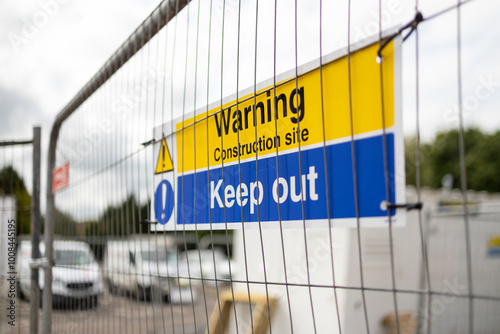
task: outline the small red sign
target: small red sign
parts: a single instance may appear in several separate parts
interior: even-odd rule
[[[69,164],[67,161],[66,163],[59,167],[54,169],[53,171],[53,175],[52,192],[55,193],[60,190],[68,186],[69,180]]]

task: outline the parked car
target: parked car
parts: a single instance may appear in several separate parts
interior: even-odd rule
[[[52,283],[53,305],[59,305],[69,301],[84,301],[91,305],[97,306],[99,296],[103,291],[103,284],[100,269],[91,249],[87,243],[78,241],[66,241],[56,240],[53,244],[53,261],[54,265],[52,271],[53,280]],[[29,298],[31,287],[31,271],[30,266],[32,245],[30,241],[21,241],[17,253],[17,264],[18,268],[20,293],[27,298]],[[42,292],[44,288],[44,269],[39,269],[39,285]],[[45,246],[42,241],[40,244],[40,253],[43,258],[45,252]],[[68,303],[69,306],[74,303]],[[42,299],[43,293],[40,294]]]
[[[115,241],[108,241],[104,257],[103,266],[103,270],[106,282],[111,293],[121,290],[130,292],[142,299],[149,300],[152,296],[153,290],[160,291],[164,299],[170,299],[173,293],[179,295],[179,290],[189,286],[189,281],[183,277],[187,277],[187,264],[181,261],[177,262],[177,248],[176,250],[174,239],[160,235],[149,238],[132,238],[127,240]]]
[[[201,279],[201,272],[203,275],[203,279],[208,279],[208,283],[215,284],[215,278],[225,280],[229,279],[231,276],[232,270],[230,271],[229,259],[221,249],[217,248],[213,249],[205,249],[199,250],[197,249],[191,250],[181,253],[180,258],[189,260],[189,266],[191,277]]]

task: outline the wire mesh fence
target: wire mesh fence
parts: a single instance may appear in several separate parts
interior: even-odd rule
[[[461,56],[470,45],[461,34],[468,26],[465,8],[488,12],[489,2],[465,1],[425,12],[429,5],[416,3],[410,23],[394,28],[397,4],[369,3],[375,14],[367,19],[361,3],[249,2],[219,1],[163,1],[55,120],[49,154],[49,182],[55,167],[68,166],[69,182],[54,194],[48,190],[46,253],[53,265],[49,279],[52,291],[44,290],[44,332],[169,333],[497,333],[500,295],[498,288],[498,196],[468,192],[466,109],[473,97],[463,94],[470,63]],[[440,66],[456,65],[448,74],[457,78],[446,99],[458,107],[444,114],[457,131],[454,169],[459,193],[424,190],[430,154],[422,144],[420,121],[434,97],[424,88],[436,70],[425,38],[434,27],[452,22],[455,29],[443,31],[443,40],[455,45]],[[404,136],[413,134],[415,139],[405,149]],[[403,126],[403,113],[412,121]],[[478,91],[494,93],[484,86]]]
[[[2,254],[1,269],[1,305],[6,314],[8,321],[3,321],[1,327],[3,332],[7,333],[20,324],[21,319],[25,318],[29,319],[29,308],[20,309],[22,295],[17,294],[18,288],[17,281],[22,275],[16,271],[16,232],[25,233],[29,233],[30,215],[31,213],[29,195],[27,191],[26,186],[20,178],[23,174],[18,174],[13,167],[13,159],[14,155],[20,156],[22,154],[14,154],[12,148],[9,153],[9,157],[2,162],[2,174],[4,177],[4,187],[2,187],[1,204],[2,230],[1,231],[2,245],[1,256]],[[17,181],[12,177],[7,178],[7,173],[11,174],[16,173]],[[19,164],[16,166],[21,168],[19,173],[25,170],[26,166],[20,166]],[[26,279],[30,278],[29,272],[21,278]],[[23,194],[23,196],[15,196],[19,194]]]
[[[28,238],[23,242],[38,245],[40,237],[40,162],[41,130],[38,126],[33,131],[33,137],[27,140],[6,140],[0,142],[0,148],[2,155],[0,162],[0,176],[1,180],[0,201],[0,213],[1,217],[0,236],[1,243],[0,254],[0,287],[1,293],[0,304],[5,313],[6,321],[0,325],[2,332],[13,332],[24,327],[32,332],[38,332],[39,277],[37,269],[30,270],[30,259],[36,260],[40,258],[40,252],[25,249],[21,252],[17,244],[23,238]],[[27,307],[22,301],[31,300],[31,305]]]

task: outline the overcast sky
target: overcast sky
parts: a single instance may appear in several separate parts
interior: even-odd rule
[[[44,211],[46,168],[46,159],[50,130],[56,115],[65,105],[94,74],[130,34],[158,4],[156,0],[86,1],[76,0],[54,1],[26,1],[0,0],[0,140],[9,140],[28,139],[32,137],[32,127],[38,125],[42,127],[42,206]],[[9,164],[9,160],[17,160],[17,169],[23,169],[22,173],[27,180],[28,189],[31,189],[30,161],[31,151],[27,148],[23,150],[24,160],[20,163],[18,157],[20,150],[4,150],[3,163]]]
[[[43,184],[46,177],[46,157],[49,133],[56,115],[157,5],[159,1],[145,0],[98,1],[94,0],[51,0],[29,1],[0,0],[0,140],[31,138],[33,125],[42,125]],[[461,24],[462,86],[465,122],[467,126],[479,126],[488,132],[500,129],[499,107],[500,103],[500,28],[498,24],[500,2],[496,0],[475,0],[463,6]],[[429,140],[437,131],[457,126],[458,81],[457,48],[457,11],[453,11],[421,24],[419,30],[420,104],[422,135]],[[323,49],[325,54],[343,47],[347,44],[347,1],[323,1]],[[319,40],[308,36],[317,36],[319,32],[318,18],[319,6],[308,1],[299,1],[298,64],[318,58]],[[415,34],[403,44],[403,109],[405,134],[410,135],[415,132]],[[378,25],[378,0],[351,0],[351,39],[355,41],[377,33]],[[291,68],[295,62],[294,52],[282,52],[294,44],[288,33],[293,27],[293,1],[282,0],[278,4],[278,35],[283,34],[278,46],[278,73]],[[259,12],[260,43],[271,46],[268,51],[260,54],[258,80],[268,79],[272,74],[272,32],[265,37],[265,30],[272,31],[273,3],[261,1]],[[387,28],[406,23],[414,16],[414,1],[383,0],[382,5],[382,27]],[[225,54],[228,62],[236,60],[236,49],[230,46],[235,43],[238,7],[238,0],[226,0],[226,27],[233,27],[226,36],[225,48],[232,52]],[[242,0],[242,40],[255,33],[255,1]],[[451,0],[419,0],[419,7],[425,18],[456,3]],[[246,66],[245,61],[253,60],[243,45],[240,88],[245,88],[253,84],[252,66]],[[213,0],[213,20],[220,20],[222,16],[223,0]],[[190,30],[195,29],[197,6],[197,0],[190,8]],[[181,23],[176,31],[181,37],[185,32],[186,23]],[[3,164],[17,153],[4,152]],[[208,1],[202,1],[202,9],[202,13],[207,13]],[[212,40],[212,48],[217,48],[221,41]],[[208,21],[208,15],[202,16],[202,21]],[[233,92],[223,90],[224,96]],[[186,20],[186,13],[179,20]],[[243,75],[247,69],[251,75]],[[212,94],[220,96],[220,91]]]

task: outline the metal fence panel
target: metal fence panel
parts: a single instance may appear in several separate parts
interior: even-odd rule
[[[33,138],[29,140],[0,141],[0,148],[2,155],[0,162],[0,176],[1,180],[0,201],[0,211],[1,217],[0,238],[2,246],[0,250],[1,305],[3,310],[7,310],[6,315],[7,321],[1,323],[2,333],[13,333],[24,327],[37,334],[39,326],[39,314],[40,292],[38,267],[32,265],[31,261],[39,261],[40,253],[38,248],[41,231],[40,196],[41,132],[41,127],[33,127]],[[22,239],[26,239],[25,243],[29,243],[37,246],[30,249],[21,249],[20,244]],[[26,307],[21,301],[30,300],[30,307]],[[30,146],[31,150],[27,150],[23,146]]]
[[[495,333],[497,324],[494,314],[500,302],[495,280],[496,252],[495,219],[475,207],[487,201],[499,202],[494,196],[477,199],[468,191],[462,83],[462,8],[473,1],[461,3],[422,16],[417,3],[414,19],[400,29],[386,30],[382,23],[383,7],[378,7],[374,32],[359,34],[355,5],[348,2],[339,18],[331,3],[206,1],[191,2],[164,0],[57,117],[50,136],[48,181],[51,185],[53,168],[69,163],[69,185],[55,193],[47,191],[45,254],[55,265],[45,272],[44,303],[44,333],[82,332],[245,333],[361,333],[429,333],[436,332]],[[451,56],[457,58],[457,88],[457,150],[460,187],[458,198],[421,187],[421,169],[427,159],[421,146],[420,103],[433,99],[421,92],[421,75],[435,70],[419,52],[419,46],[427,47],[418,37],[420,27],[429,27],[452,14],[458,28],[445,36],[458,42]],[[253,149],[247,161],[237,154],[225,163],[223,157],[210,154],[238,151],[249,108],[272,103],[271,94],[279,101],[278,87],[289,85],[290,115],[275,114],[269,128],[250,127],[256,144],[260,138],[275,138],[284,131],[278,117],[300,117],[299,102],[316,109],[315,132],[322,169],[301,171],[313,154],[302,146],[306,140],[300,131],[301,119],[296,122],[300,136],[293,161],[271,141],[269,151]],[[278,200],[283,194],[269,186],[283,175],[295,169],[293,189],[311,189],[317,171],[328,200],[326,207],[310,208],[301,193],[294,192],[296,207],[289,207],[275,199],[277,206],[261,206],[258,178],[269,177],[268,187]],[[417,187],[405,189],[404,154],[391,156],[391,144],[403,153],[403,134],[397,128],[404,95],[414,101],[416,143],[410,149],[416,160],[411,175]],[[416,90],[412,93],[397,80],[387,85],[392,52],[404,58],[403,47],[411,43],[416,55],[406,58],[416,70],[410,81]],[[303,68],[312,61],[318,69],[312,101],[302,95],[299,84],[308,78]],[[344,85],[328,85],[330,54],[340,48],[340,70],[333,77],[341,77]],[[370,65],[357,66],[357,50],[368,45],[366,35],[372,36]],[[379,228],[366,228],[364,213],[373,206],[382,213]],[[217,135],[215,145],[210,133],[210,117],[220,117],[216,126],[237,139]],[[358,143],[375,134],[380,138],[372,150]],[[328,146],[343,142],[342,155],[328,155]],[[244,211],[242,202],[246,199],[266,216]],[[381,198],[373,201],[363,190],[380,189]],[[347,176],[329,174],[328,166],[348,170]],[[335,218],[344,218],[347,210],[350,224],[338,227]],[[367,96],[359,97],[357,87],[368,82]],[[333,96],[343,101],[333,106],[325,102]],[[478,246],[488,237],[488,255]],[[315,224],[314,215],[321,212],[322,224]],[[365,159],[364,151],[370,151],[376,161]],[[271,179],[263,166],[276,171]],[[269,92],[269,99],[260,100],[259,94]],[[451,198],[458,207],[442,204]],[[287,219],[293,210],[299,218]],[[275,185],[284,192],[285,182]],[[219,210],[206,209],[218,203]],[[391,105],[397,110],[392,120]],[[382,181],[375,183],[372,172]]]

